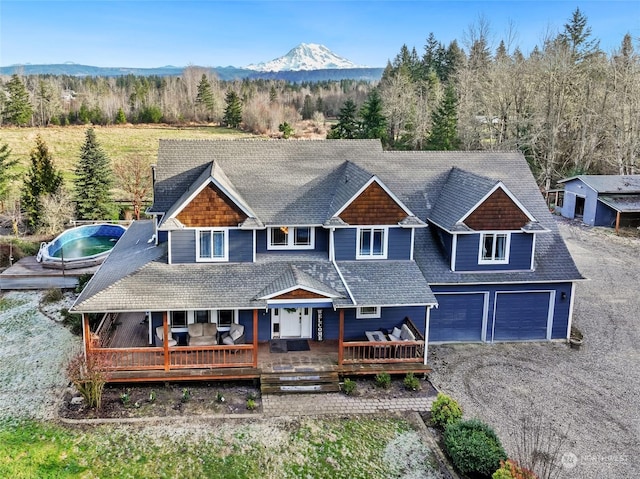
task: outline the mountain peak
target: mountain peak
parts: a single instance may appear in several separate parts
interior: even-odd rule
[[[311,43],[302,43],[289,51],[286,55],[264,63],[252,64],[245,67],[247,69],[266,72],[313,70],[330,69],[338,69],[361,68],[361,67],[346,59],[337,55],[323,45]]]

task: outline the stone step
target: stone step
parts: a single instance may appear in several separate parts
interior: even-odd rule
[[[297,393],[330,392],[339,391],[339,377],[337,372],[329,371],[316,371],[312,372],[286,372],[264,373],[261,376],[261,389],[262,393]]]

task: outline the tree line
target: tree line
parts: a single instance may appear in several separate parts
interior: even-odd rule
[[[294,84],[276,80],[219,81],[209,70],[189,66],[180,77],[141,77],[130,75],[116,78],[48,76],[13,77],[3,80],[0,104],[3,124],[17,125],[151,123],[215,122],[261,134],[291,136],[293,126],[301,120],[323,121],[333,119],[328,138],[380,138],[388,149],[520,150],[525,155],[541,187],[549,190],[559,178],[582,173],[607,173],[630,174],[637,172],[640,147],[640,57],[637,50],[638,40],[626,33],[615,51],[606,54],[592,35],[586,16],[577,8],[558,33],[547,33],[541,44],[525,56],[515,42],[516,32],[509,30],[494,49],[489,23],[482,18],[468,28],[461,42],[455,40],[446,45],[429,34],[421,54],[404,44],[394,59],[389,61],[379,82],[350,81]]]

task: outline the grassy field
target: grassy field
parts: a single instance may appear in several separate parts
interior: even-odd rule
[[[25,478],[172,478],[177,477],[262,478],[393,478],[409,472],[422,473],[419,477],[436,477],[440,475],[425,476],[426,469],[430,469],[429,452],[407,422],[399,418],[378,417],[369,419],[345,419],[321,420],[315,419],[255,421],[238,423],[219,421],[214,423],[162,425],[132,426],[114,425],[75,429],[50,424],[28,421],[0,423],[0,477]]]
[[[151,164],[156,161],[159,139],[208,139],[239,138],[253,136],[246,133],[222,127],[173,127],[157,125],[124,126],[94,127],[98,141],[112,162],[127,156],[141,156]],[[80,150],[83,143],[87,126],[69,126],[65,127],[29,128],[0,127],[0,144],[8,144],[12,151],[13,158],[18,158],[24,171],[28,167],[29,153],[34,148],[36,135],[41,135],[52,154],[56,166],[62,170],[67,179],[79,158]]]

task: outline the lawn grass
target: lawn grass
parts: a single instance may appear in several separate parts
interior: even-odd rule
[[[171,423],[160,426],[121,426],[114,425],[77,429],[33,421],[0,421],[0,477],[23,478],[163,478],[186,477],[247,478],[255,477],[274,478],[389,478],[384,448],[399,435],[411,429],[408,422],[396,416],[346,419],[310,419],[204,424],[173,429]]]
[[[112,162],[128,156],[139,156],[145,159],[151,164],[157,161],[159,139],[211,139],[252,137],[252,135],[240,131],[218,126],[174,127],[159,125],[127,125],[106,127],[94,126],[97,139]],[[20,161],[20,172],[27,171],[30,151],[35,147],[35,139],[38,134],[43,138],[51,153],[56,167],[62,170],[67,181],[70,177],[75,165],[79,158],[80,150],[85,138],[85,133],[89,126],[68,126],[64,127],[28,128],[6,127],[0,128],[0,145],[7,143],[12,151],[12,157]]]

